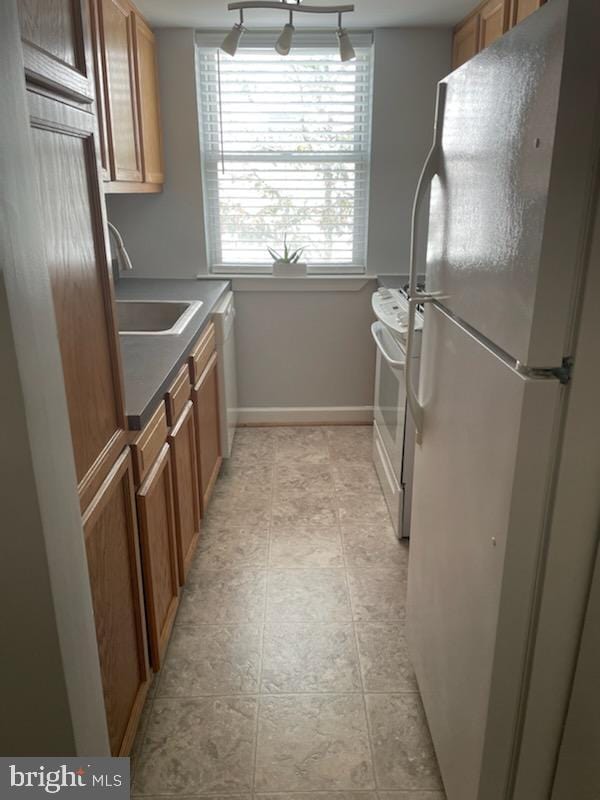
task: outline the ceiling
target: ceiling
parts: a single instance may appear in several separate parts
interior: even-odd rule
[[[475,0],[354,0],[355,12],[344,17],[344,25],[350,28],[364,28],[414,26],[452,26],[461,19],[477,4]],[[227,0],[135,0],[136,5],[153,27],[228,28],[237,18],[237,12],[227,12]],[[259,10],[248,10],[245,15],[246,26],[260,28],[281,27],[284,16],[281,11]],[[336,17],[306,14],[297,14],[294,19],[295,25],[313,27],[336,25]],[[311,5],[332,6],[343,0],[304,0]]]

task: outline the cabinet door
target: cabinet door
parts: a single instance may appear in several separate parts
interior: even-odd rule
[[[196,427],[200,483],[200,491],[203,513],[206,509],[222,462],[220,442],[219,415],[219,399],[217,369],[217,354],[214,352],[193,390],[193,397]]]
[[[85,106],[94,100],[93,62],[89,57],[89,38],[90,32],[87,0],[18,0],[18,9],[26,74],[28,82],[40,85],[51,91],[57,90],[71,102]]]
[[[479,37],[479,50],[483,50],[503,35],[508,30],[509,16],[509,0],[489,0],[481,9],[479,13],[480,18]]]
[[[99,5],[102,0],[90,0],[90,12],[92,39],[91,46],[94,65],[95,87],[96,113],[99,137],[99,152],[102,177],[105,181],[110,180],[110,167],[108,149],[108,136],[105,101],[105,86],[100,27],[100,20]]]
[[[141,159],[138,114],[135,87],[133,12],[125,0],[101,0],[99,6],[102,49],[106,90],[106,113],[108,132],[108,143],[111,177],[113,181],[141,182],[143,178]]]
[[[452,64],[454,70],[476,55],[479,49],[479,33],[480,19],[479,14],[475,14],[454,30],[453,51]]]
[[[137,502],[145,593],[152,667],[157,672],[160,668],[170,635],[178,604],[179,585],[178,581],[172,482],[170,446],[166,443],[137,494]]]
[[[180,585],[184,584],[192,557],[199,537],[200,523],[200,507],[195,426],[192,401],[188,401],[184,410],[169,435],[169,442],[171,447],[174,485],[175,513],[179,575]]]
[[[518,24],[535,11],[539,9],[545,2],[545,0],[512,0],[512,4],[510,18],[511,26]]]
[[[136,84],[137,100],[140,118],[143,177],[145,182],[157,184],[162,184],[164,180],[159,101],[155,36],[150,29],[136,13],[134,19],[136,70]]]
[[[120,356],[104,226],[104,209],[99,180],[95,119],[92,115],[31,91],[28,96],[44,233],[45,257],[52,287],[80,499],[82,509],[86,507],[126,443]]]
[[[125,449],[83,516],[84,531],[109,737],[112,755],[127,755],[133,742],[149,683],[146,632],[133,488],[132,465],[129,449]]]

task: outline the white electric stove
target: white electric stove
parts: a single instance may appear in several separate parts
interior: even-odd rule
[[[372,305],[376,318],[371,329],[377,348],[377,356],[374,410],[373,456],[375,465],[390,513],[393,526],[399,538],[409,537],[415,433],[411,418],[407,413],[407,399],[405,379],[406,347],[408,328],[408,301],[405,289],[389,289],[381,287],[372,297]],[[413,375],[418,378],[418,362],[420,350],[420,334],[423,324],[422,315],[417,312]]]

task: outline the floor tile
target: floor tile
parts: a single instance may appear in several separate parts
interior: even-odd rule
[[[378,524],[384,526],[389,526],[391,521],[387,504],[381,492],[356,492],[336,492],[336,501],[338,508],[340,523],[345,524],[354,524],[361,523]]]
[[[252,786],[254,743],[258,699],[253,697],[221,697],[178,700],[155,700],[146,733],[134,781],[133,793],[142,795],[224,793],[248,792]]]
[[[289,463],[284,462],[278,463],[274,475],[274,491],[281,496],[288,494],[293,494],[301,492],[313,492],[323,494],[331,494],[334,490],[334,485],[331,467],[329,462],[319,463],[305,463],[293,461]]]
[[[398,540],[390,523],[343,523],[341,527],[346,563],[349,567],[366,567],[395,566],[406,571],[408,567],[408,545],[403,541]]]
[[[368,791],[335,791],[331,792],[300,792],[259,794],[255,795],[256,800],[378,800],[376,792]]]
[[[298,624],[273,623],[265,626],[261,691],[269,693],[318,692],[353,692],[362,690],[357,660],[353,626],[349,624]]]
[[[264,601],[266,589],[266,571],[257,569],[226,570],[194,572],[194,580],[189,582],[185,588],[175,624],[209,624],[245,622],[261,622],[264,614]]]
[[[368,621],[405,620],[406,581],[395,569],[368,568],[370,569],[348,569],[348,579],[354,619],[360,621]]]
[[[220,526],[227,525],[234,527],[250,527],[268,524],[270,519],[271,505],[271,492],[267,491],[258,495],[253,493],[240,494],[229,496],[215,496],[212,500],[204,523],[207,528],[216,524]]]
[[[406,792],[402,791],[379,791],[378,794],[379,800],[447,800],[443,791],[414,791],[410,790]]]
[[[261,651],[261,626],[244,624],[224,626],[203,625],[197,626],[176,625],[162,670],[158,697],[189,697],[213,694],[250,694],[258,692]]]
[[[302,493],[300,494],[279,496],[276,494],[273,499],[271,520],[273,526],[281,527],[294,525],[317,526],[332,526],[337,524],[338,518],[333,494]]]
[[[425,790],[441,790],[442,786],[430,736],[419,695],[413,694],[366,694],[367,710],[373,746],[377,784],[380,789]]]
[[[283,528],[274,528],[271,532],[269,562],[272,567],[344,567],[340,534],[337,527],[314,527],[292,526]]]
[[[190,573],[189,580],[194,581],[198,570],[216,570],[229,568],[252,567],[266,567],[268,558],[269,533],[267,524],[252,528],[245,527],[240,528],[219,524],[207,526],[202,532],[199,544]]]
[[[322,464],[328,462],[329,456],[326,436],[322,428],[300,427],[302,428],[282,428],[276,429],[275,464],[284,463]]]
[[[340,461],[332,462],[332,471],[333,479],[336,490],[342,493],[363,492],[381,493],[381,488],[375,468],[372,463],[359,462],[359,463]]]
[[[374,785],[370,751],[362,697],[358,695],[289,695],[278,697],[262,697],[260,703],[256,766],[256,792],[275,792],[301,790],[327,790],[373,789]]]
[[[327,434],[330,457],[333,462],[342,462],[372,464],[372,440],[373,434],[371,426],[357,427],[341,427],[328,429]]]
[[[272,569],[269,574],[267,604],[267,621],[291,622],[314,621],[324,622],[333,621],[350,621],[351,615],[344,570],[340,569]]]
[[[400,622],[365,622],[356,624],[359,654],[365,691],[370,692],[401,692],[418,690],[416,680],[409,656],[404,624]]]

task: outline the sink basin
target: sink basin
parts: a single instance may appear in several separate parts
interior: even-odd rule
[[[202,305],[202,301],[187,302],[183,301],[149,301],[119,300],[116,304],[117,308],[118,328],[119,332],[134,335],[177,335],[183,332],[192,318]]]

